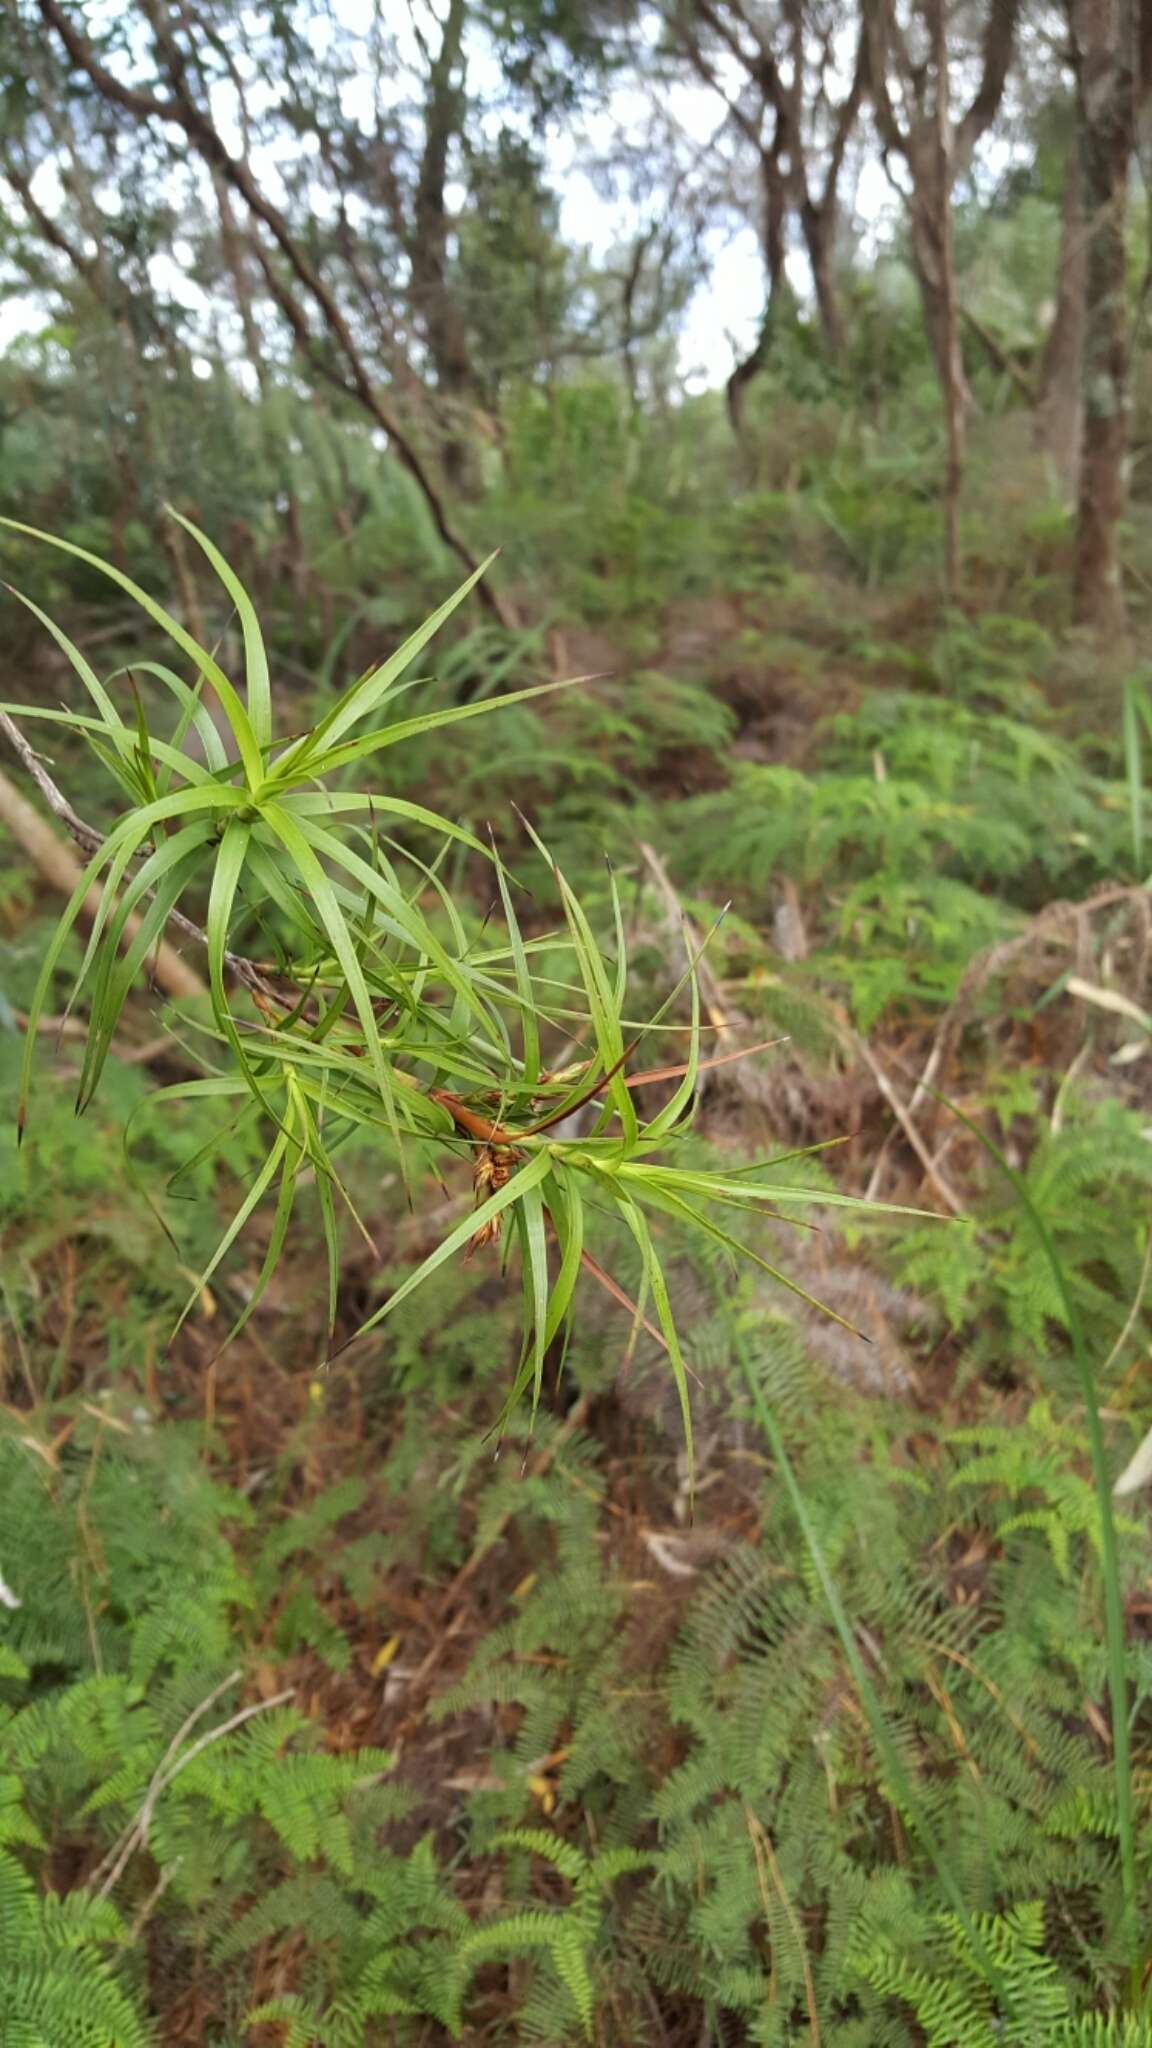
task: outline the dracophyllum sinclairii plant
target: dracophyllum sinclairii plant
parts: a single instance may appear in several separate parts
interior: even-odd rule
[[[242,687],[175,617],[117,569],[80,548],[7,519],[4,526],[61,548],[113,579],[167,640],[169,660],[141,659],[103,681],[68,635],[26,598],[85,688],[85,712],[9,703],[8,715],[53,722],[83,737],[119,789],[124,808],[89,860],[48,947],[30,1010],[21,1095],[22,1122],[40,1020],[67,940],[93,887],[100,892],[69,1003],[88,1005],[77,1108],[92,1100],[130,990],[167,926],[188,913],[202,921],[210,994],[202,1076],[154,1095],[217,1097],[231,1125],[258,1122],[267,1140],[261,1166],[190,1298],[189,1307],[265,1196],[275,1203],[267,1255],[240,1322],[256,1307],[281,1253],[302,1180],[315,1184],[327,1259],[330,1328],[336,1310],[339,1202],[355,1213],[336,1160],[350,1132],[375,1132],[400,1160],[437,1151],[470,1159],[477,1204],[356,1333],[371,1329],[450,1257],[489,1242],[518,1247],[524,1302],[522,1359],[508,1398],[539,1397],[546,1352],[568,1333],[580,1273],[593,1273],[662,1344],[674,1377],[691,1455],[688,1369],[649,1219],[667,1215],[795,1287],[719,1221],[758,1212],[785,1218],[817,1197],[784,1178],[674,1164],[676,1143],[690,1125],[704,1054],[694,958],[655,1019],[629,1016],[627,950],[619,900],[612,887],[613,933],[606,945],[531,825],[524,830],[552,871],[564,913],[562,932],[528,937],[518,922],[513,884],[496,850],[458,823],[388,790],[354,787],[357,771],[407,740],[567,686],[550,683],[502,697],[413,714],[403,702],[412,663],[489,565],[484,564],[388,658],[353,682],[306,732],[278,732],[270,664],[257,616],[242,583],[206,536],[181,518],[228,593],[243,644]],[[504,929],[471,934],[441,866],[453,847],[488,865]],[[585,1245],[589,1207],[614,1214],[636,1247],[640,1278],[634,1301],[600,1269]],[[646,1030],[666,1028],[681,995],[689,1011],[674,1062],[644,1076],[628,1070],[635,1043]],[[281,956],[269,966],[237,951],[240,935],[262,926],[270,908],[277,920]],[[175,713],[167,737],[152,729],[134,679],[146,676]],[[672,1083],[662,1107],[645,1118],[635,1096],[640,1079]],[[587,1108],[592,1127],[577,1138],[558,1134],[577,1108]],[[545,1057],[551,1043],[569,1049],[554,1070]],[[861,1206],[825,1188],[818,1201]]]

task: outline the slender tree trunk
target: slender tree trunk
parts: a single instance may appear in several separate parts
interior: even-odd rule
[[[835,270],[835,245],[839,222],[839,208],[807,202],[801,209],[801,225],[811,272],[817,309],[826,353],[830,360],[836,361],[843,352],[845,337],[843,316]]]
[[[1067,501],[1075,500],[1083,429],[1083,365],[1087,249],[1082,210],[1079,146],[1077,141],[1069,152],[1063,195],[1056,304],[1041,363],[1036,405],[1035,442],[1047,457]]]
[[[460,77],[468,0],[450,0],[440,46],[431,66],[425,108],[425,140],[415,198],[414,231],[409,244],[412,302],[421,322],[444,409],[441,458],[446,479],[456,489],[472,495],[477,487],[476,463],[463,423],[469,407],[479,396],[466,325],[449,281],[449,219],[445,197],[450,147],[462,124],[464,97]]]
[[[726,400],[732,429],[738,441],[743,443],[745,435],[744,401],[747,386],[763,369],[768,359],[774,330],[787,281],[785,272],[787,197],[785,185],[774,151],[766,150],[762,153],[760,169],[762,200],[762,243],[766,285],[766,306],[757,341],[749,354],[736,365],[726,385]]]
[[[938,166],[934,163],[930,172],[918,168],[909,213],[910,243],[913,269],[921,301],[925,329],[942,395],[954,379],[959,390],[962,417],[974,404],[958,347],[954,350],[949,336],[954,323],[954,285],[951,316],[944,280],[944,252],[941,241],[943,208],[951,219],[951,190],[942,195],[938,187]]]
[[[1081,188],[1086,240],[1086,273],[1083,363],[1083,441],[1078,497],[1073,596],[1075,618],[1105,633],[1119,633],[1126,624],[1120,553],[1120,528],[1127,497],[1129,404],[1126,234],[1130,161],[1135,141],[1135,28],[1133,0],[1075,0],[1072,13],[1075,46]]]
[[[958,324],[952,233],[953,139],[949,100],[949,75],[944,0],[934,0],[933,29],[936,82],[935,184],[937,205],[936,234],[940,307],[940,342],[947,451],[944,499],[945,545],[945,590],[950,602],[957,594],[960,577],[959,514],[962,482],[965,385]]]

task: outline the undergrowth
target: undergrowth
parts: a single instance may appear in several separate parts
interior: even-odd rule
[[[110,2042],[150,2040],[152,2015],[192,1998],[204,2041],[245,2041],[259,2021],[297,2043],[471,2038],[661,2040],[660,2014],[686,2008],[755,2042],[786,2043],[812,2027],[833,2043],[905,2042],[911,2017],[939,2043],[1050,2040],[1122,2044],[1142,2037],[1127,2005],[1114,1778],[1100,1718],[1106,1655],[1090,1592],[1098,1569],[1092,1496],[1074,1423],[1007,1392],[967,1428],[836,1386],[804,1357],[803,1333],[786,1312],[768,1319],[747,1299],[715,1312],[706,1345],[728,1436],[709,1448],[696,1530],[671,1524],[641,1563],[606,1543],[618,1481],[601,1443],[549,1416],[535,1449],[553,1452],[547,1476],[521,1475],[522,1435],[502,1458],[452,1460],[459,1404],[475,1419],[501,1360],[467,1343],[475,1274],[459,1298],[461,1344],[415,1440],[400,1370],[425,1344],[423,1323],[399,1312],[394,1346],[364,1369],[371,1479],[308,1483],[309,1442],[326,1462],[320,1414],[254,1485],[237,1486],[199,1423],[165,1420],[154,1402],[95,1384],[9,1418],[0,1441],[0,1760],[7,2024],[80,2048],[97,2013]],[[433,1712],[458,1761],[433,1803],[393,1748],[332,1745],[305,1703],[371,1662],[405,1569],[451,1573],[477,1555],[490,1558],[487,1625]],[[902,1769],[947,1851],[971,1921],[965,1932],[911,1833],[905,1793],[876,1748],[810,1565],[795,1544],[781,1475],[757,1453],[739,1349],[779,1421],[826,1567],[834,1574]],[[1144,1781],[1152,1660],[1138,1632],[1126,1651],[1138,1783]],[[572,1371],[598,1399],[613,1398],[614,1365],[574,1338]],[[647,1639],[635,1603],[657,1615],[653,1576],[676,1593],[679,1620]],[[1139,1566],[1142,1525],[1123,1521],[1126,1576]],[[670,1455],[652,1420],[646,1461]],[[714,1473],[726,1513],[704,1513]]]
[[[268,720],[242,763],[215,758],[199,705],[146,665],[126,608],[114,620],[117,706],[95,718],[116,804],[93,789],[74,711],[52,733],[53,773],[127,856],[143,810],[172,837],[137,840],[153,880],[210,927],[213,994],[166,1034],[162,1100],[123,1038],[155,1033],[154,1003],[76,926],[36,985],[54,923],[24,870],[0,887],[0,1091],[13,1129],[25,1019],[43,1008],[30,1143],[0,1159],[5,1388],[0,1447],[0,2041],[65,2048],[200,2039],[214,2048],[440,2042],[824,2042],[830,2048],[1134,2047],[1146,2039],[1151,1683],[1144,1509],[1128,1500],[1108,1550],[1090,1424],[1118,1473],[1146,1421],[1137,1369],[1148,1345],[1147,947],[1138,903],[1049,928],[1046,907],[1143,879],[1143,754],[1120,724],[1057,705],[1069,662],[1051,592],[1052,515],[1036,504],[1007,525],[1007,602],[900,617],[938,542],[926,409],[902,446],[838,425],[824,388],[766,427],[755,486],[708,510],[721,462],[717,406],[690,407],[661,443],[625,426],[617,393],[590,383],[509,406],[508,575],[549,579],[551,615],[523,633],[453,622],[437,678],[409,700],[404,787],[332,729],[334,789],[363,801],[338,852],[311,773],[278,793]],[[299,687],[274,700],[284,743],[372,696],[379,654],[445,586],[438,544],[351,434],[358,525],[329,572],[344,617],[267,615],[269,674],[296,658]],[[313,1007],[256,1025],[224,982],[232,948],[301,983]],[[977,1134],[927,1091],[912,1118],[933,1172],[894,1129],[856,1033],[904,1101],[952,1024],[942,1082]],[[98,614],[96,570],[17,540],[37,600]],[[848,1141],[788,1167],[787,1191],[814,1230],[787,1245],[751,1156]],[[313,867],[256,812],[287,795],[338,884],[317,937]],[[706,1065],[724,1005],[744,1043],[788,1035],[747,1081]],[[877,1170],[893,1201],[954,1216],[869,1216],[839,1201]],[[523,1300],[472,1237],[506,1213]],[[516,1222],[496,1129],[541,1176]],[[255,651],[251,619],[222,607],[221,670]],[[587,1280],[579,1314],[563,1293],[585,1248],[625,1299]],[[608,676],[553,693],[566,634],[584,665]],[[341,436],[290,415],[319,474]],[[191,759],[205,830],[167,803]],[[221,1206],[239,1191],[249,1229],[221,1241]],[[60,1021],[78,978],[93,1037]],[[528,813],[556,866],[535,857],[508,799]],[[126,552],[161,575],[154,539],[132,531]],[[482,1151],[453,1111],[485,1105]],[[229,836],[236,894],[209,877]],[[681,1396],[695,1415],[695,1473],[685,1457]],[[383,1013],[388,1067],[364,1079]],[[981,1152],[980,1135],[1002,1147],[1016,1187]],[[818,1320],[811,1296],[877,1341]],[[682,897],[671,910],[644,839]],[[543,1054],[572,1036],[559,1076]]]

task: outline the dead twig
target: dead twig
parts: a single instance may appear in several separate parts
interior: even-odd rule
[[[5,776],[0,772],[0,818],[26,850],[42,873],[65,895],[72,895],[82,873],[73,856]],[[104,844],[103,835],[80,818],[49,774],[46,765],[8,714],[0,712],[0,727],[54,815],[59,818],[78,845],[91,856]],[[153,978],[167,994],[184,999],[205,995],[207,989],[200,975],[163,940],[151,955]],[[227,951],[223,961],[234,978],[266,1001],[278,1001],[277,995],[255,962]],[[168,914],[167,924],[206,949],[208,939],[202,928],[176,908]],[[84,903],[87,916],[94,916],[102,895],[95,883]],[[138,927],[138,919],[129,918],[123,936],[128,943]]]
[[[117,1056],[123,1065],[148,1065],[155,1061],[177,1061],[189,1072],[200,1071],[193,1068],[191,1062],[181,1058],[176,1042],[169,1035],[160,1035],[136,1044],[116,1044]],[[88,1026],[81,1019],[69,1016],[41,1015],[36,1022],[37,1034],[62,1040],[77,1040],[87,1038]],[[28,1029],[29,1020],[26,1011],[16,1010],[12,1014],[21,1029]]]
[[[696,962],[695,970],[701,998],[710,1021],[721,1040],[746,1020],[730,1013],[718,980],[702,951],[703,939],[684,911],[661,858],[648,843],[640,842],[640,851],[664,909],[670,929],[677,938],[683,935]]]
[[[0,771],[0,819],[29,856],[43,876],[64,895],[72,896],[83,873],[73,853],[12,783]],[[101,834],[80,819],[50,777],[45,766],[8,714],[0,712],[0,728],[35,782],[50,810],[62,821],[72,837],[90,856],[103,844]],[[167,941],[160,940],[149,956],[153,981],[170,996],[186,1000],[206,993],[202,978]],[[90,919],[95,917],[103,893],[95,883],[85,897],[84,910]],[[131,916],[124,926],[123,943],[129,944],[139,927],[139,919]]]
[[[102,1899],[108,1897],[136,1850],[146,1846],[152,1818],[159,1799],[181,1772],[211,1745],[234,1731],[252,1718],[286,1703],[294,1697],[295,1687],[289,1687],[269,1698],[243,1708],[201,1736],[179,1755],[180,1746],[195,1725],[228,1688],[239,1681],[242,1674],[238,1668],[229,1674],[194,1710],[173,1738],[150,1783],[142,1804],[115,1846],[94,1874],[90,1884],[102,1877],[96,1896]]]
[[[921,1109],[933,1096],[978,998],[990,980],[1023,957],[1041,940],[1062,935],[1062,927],[1072,925],[1077,946],[1082,945],[1085,922],[1099,911],[1123,902],[1146,909],[1150,892],[1142,885],[1111,885],[1078,903],[1060,900],[1044,907],[1022,932],[998,942],[974,957],[965,969],[952,1002],[937,1027],[926,1062],[905,1108],[913,1120]],[[874,1201],[880,1192],[891,1141],[887,1138],[876,1160],[865,1198]]]
[[[49,808],[61,821],[77,844],[90,854],[97,852],[104,841],[101,833],[81,820],[71,805],[49,776],[43,762],[9,714],[0,711],[0,728],[37,786]]]
[[[136,1914],[126,1936],[125,1945],[132,1946],[138,1939],[160,1900],[180,1868],[183,1858],[178,1856],[173,1862],[162,1870],[156,1883]]]
[[[927,1147],[908,1109],[903,1105],[890,1080],[864,1038],[852,1033],[854,1048],[872,1075],[884,1099],[892,1110],[904,1134],[924,1169],[929,1180],[951,1213],[958,1218],[966,1213],[965,1206]]]

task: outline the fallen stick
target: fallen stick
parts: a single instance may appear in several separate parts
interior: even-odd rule
[[[83,872],[72,851],[0,770],[0,821],[30,858],[41,875],[65,896],[71,896]],[[205,982],[167,940],[161,940],[148,956],[152,980],[168,995],[183,1000],[206,994]],[[101,899],[101,889],[94,883],[84,900],[84,915],[93,920]],[[140,923],[135,916],[128,918],[123,935],[125,944],[129,944]],[[43,789],[39,775],[35,778]]]

